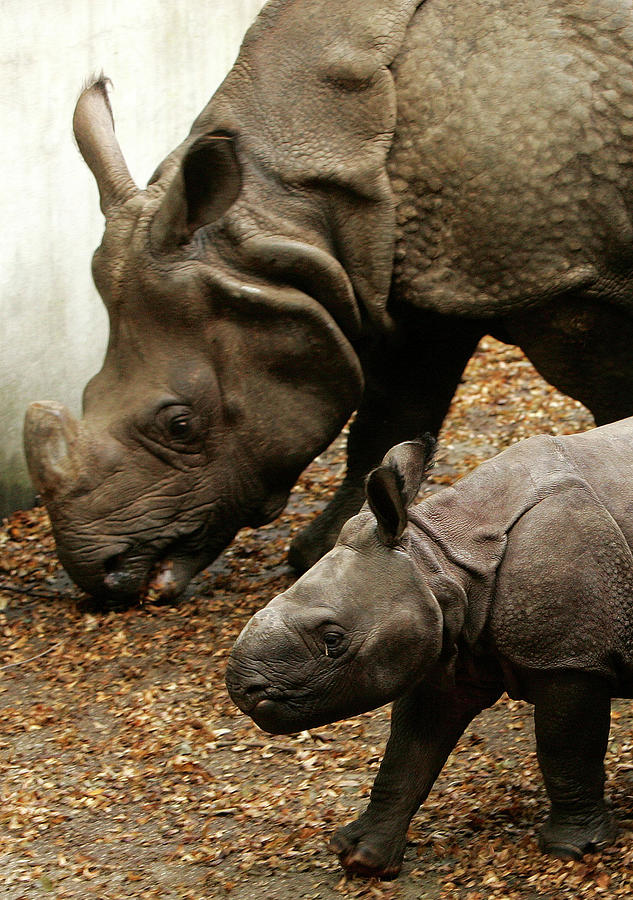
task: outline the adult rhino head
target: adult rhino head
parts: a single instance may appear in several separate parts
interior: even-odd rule
[[[349,433],[347,474],[325,512],[293,539],[289,560],[304,571],[333,546],[342,526],[363,504],[363,480],[391,447],[424,432],[437,433],[477,340],[488,332],[520,346],[549,382],[587,405],[599,424],[632,414],[633,271],[630,161],[633,151],[627,88],[633,18],[625,0],[603,7],[583,0],[577,15],[538,0],[506,0],[492,18],[488,0],[275,0],[266,4],[246,37],[234,68],[194,123],[190,136],[164,161],[146,191],[134,186],[117,145],[102,83],[89,90],[79,102],[75,128],[80,147],[99,184],[107,231],[95,259],[95,279],[110,312],[111,336],[104,368],[87,390],[82,423],[57,406],[36,405],[29,413],[25,438],[34,479],[49,507],[61,556],[71,574],[90,591],[110,598],[135,595],[156,565],[160,590],[175,592],[245,524],[264,521],[279,509],[296,475],[357,408]]]
[[[246,174],[240,164],[236,138],[224,129],[194,131],[143,191],[133,183],[116,139],[105,82],[102,78],[84,91],[75,110],[74,129],[79,148],[97,181],[107,228],[93,261],[94,279],[108,310],[111,331],[103,368],[85,387],[81,422],[59,403],[37,402],[28,407],[25,424],[25,448],[31,476],[49,511],[60,559],[76,583],[100,600],[114,605],[135,599],[151,582],[159,596],[174,596],[229,543],[240,527],[264,524],[280,512],[299,473],[337,434],[357,402],[363,381],[359,364],[343,331],[355,327],[357,314],[351,288],[340,265],[323,250],[286,237],[264,236],[245,230],[222,256],[229,210],[237,206]],[[260,263],[256,277],[249,263],[255,256]],[[302,278],[311,282],[311,296],[302,289]],[[326,305],[313,298],[325,294]],[[303,273],[295,276],[299,258]]]

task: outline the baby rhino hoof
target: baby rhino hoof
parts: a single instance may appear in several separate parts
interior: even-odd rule
[[[355,827],[356,822],[346,827],[339,829],[330,841],[329,848],[338,855],[340,863],[347,873],[367,877],[373,877],[385,880],[390,880],[397,877],[401,869],[405,843],[401,841],[396,845],[390,843],[380,836],[359,832]]]
[[[539,836],[539,845],[542,851],[559,858],[579,860],[586,853],[593,853],[613,843],[616,837],[617,829],[610,813],[606,809],[598,820],[587,825],[582,825],[566,823],[552,823],[551,819],[545,824]]]

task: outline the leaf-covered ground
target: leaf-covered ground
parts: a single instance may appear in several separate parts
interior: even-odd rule
[[[65,898],[205,900],[211,898],[290,900],[297,898],[440,898],[480,900],[633,896],[633,738],[630,702],[615,702],[608,760],[608,788],[622,829],[615,847],[577,863],[547,859],[538,852],[535,835],[547,809],[534,751],[530,707],[507,699],[477,719],[453,753],[423,810],[413,820],[402,876],[393,884],[345,878],[325,844],[329,833],[363,809],[384,747],[390,715],[387,709],[298,736],[274,738],[261,732],[231,705],[224,687],[225,659],[247,617],[292,581],[284,559],[290,535],[313,514],[337,480],[343,458],[341,439],[304,474],[286,514],[270,527],[241,534],[228,551],[194,583],[185,600],[175,607],[144,606],[119,614],[94,613],[58,568],[45,515],[41,509],[14,514],[0,529],[0,719],[0,858],[2,862],[2,899]],[[429,489],[448,483],[508,444],[538,431],[568,433],[592,426],[586,410],[546,386],[518,351],[487,339],[469,365],[442,435],[441,450]]]

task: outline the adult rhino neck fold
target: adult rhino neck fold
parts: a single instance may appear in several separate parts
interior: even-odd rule
[[[326,244],[336,248],[336,254],[369,321],[382,331],[394,327],[387,306],[392,276],[395,229],[395,202],[386,164],[397,120],[396,90],[390,68],[401,47],[408,26],[421,0],[283,0],[266,6],[244,40],[237,63],[194,124],[192,135],[229,124],[239,137],[237,154],[243,173],[243,191],[258,212],[275,208],[292,217],[296,209],[303,216],[306,201],[318,203]],[[279,53],[279,46],[293,48],[293,52]]]
[[[330,314],[351,343],[359,337],[361,326],[361,314],[351,283],[345,271],[336,258],[316,245],[283,236],[261,234],[244,241],[241,248],[246,257],[259,267],[263,273],[290,286],[295,287],[312,297]]]

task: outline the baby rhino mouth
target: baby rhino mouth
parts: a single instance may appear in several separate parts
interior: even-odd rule
[[[295,725],[294,720],[289,727],[287,719],[287,694],[279,688],[274,686],[265,678],[255,675],[245,681],[229,665],[226,675],[227,688],[233,701],[240,710],[252,718],[255,723],[263,730],[273,734],[288,733],[299,730]]]
[[[259,728],[271,734],[294,733],[310,726],[309,719],[309,711],[311,707],[311,692],[309,688],[281,683],[277,677],[273,680],[263,673],[259,664],[241,654],[238,648],[234,648],[227,665],[225,680],[228,692],[232,700],[239,709],[254,720]]]

